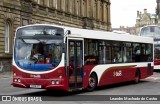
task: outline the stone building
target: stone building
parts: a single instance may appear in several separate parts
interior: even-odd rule
[[[136,27],[128,27],[120,26],[119,30],[122,31],[126,31],[124,32],[128,33],[132,35],[136,35],[135,28]]]
[[[139,34],[140,28],[147,25],[160,25],[160,0],[156,0],[157,4],[156,10],[155,13],[149,13],[148,14],[147,9],[144,9],[143,13],[139,11],[137,11],[137,15],[135,27],[136,29],[136,34]]]
[[[5,65],[5,63],[11,63],[11,61],[13,50],[13,42],[15,31],[17,27],[30,24],[41,23],[45,23],[62,25],[75,27],[89,29],[102,30],[109,31],[111,30],[110,11],[110,0],[0,0],[0,66]]]
[[[122,26],[118,27],[120,28],[112,28],[113,33],[114,31],[118,31],[122,33],[127,33],[131,35],[136,35],[136,32],[135,27],[130,27],[126,26],[128,27]]]
[[[136,34],[139,34],[140,28],[147,25],[153,25],[157,24],[157,19],[158,19],[156,14],[152,14],[147,12],[147,9],[144,9],[144,13],[142,13],[138,11],[137,12],[136,25],[135,23],[136,30]]]

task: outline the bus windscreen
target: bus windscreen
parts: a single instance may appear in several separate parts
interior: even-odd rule
[[[23,28],[17,31],[15,42],[14,54],[14,58],[17,65],[21,68],[25,70],[34,71],[47,71],[52,69],[58,66],[61,60],[62,55],[63,41],[63,29],[50,27],[49,26],[45,27],[41,26],[37,26],[35,27],[31,27]],[[45,29],[45,34],[44,32]],[[57,36],[55,35],[58,34]]]

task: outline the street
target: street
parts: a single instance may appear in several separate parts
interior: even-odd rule
[[[146,79],[140,80],[142,81],[138,84],[134,84],[130,82],[125,82],[125,83],[109,85],[101,87],[98,87],[95,91],[91,92],[88,92],[84,90],[82,91],[69,92],[61,91],[49,91],[42,89],[32,89],[18,88],[12,87],[11,83],[12,79],[11,77],[0,77],[0,95],[7,95],[24,96],[32,96],[45,97],[45,100],[54,101],[54,100],[59,101],[61,101],[69,99],[69,102],[72,98],[74,100],[80,101],[84,99],[79,99],[77,100],[77,95],[78,97],[79,98],[85,98],[82,96],[88,97],[89,99],[90,95],[94,97],[95,97],[98,95],[135,95],[160,95],[159,87],[160,85],[160,73],[158,72],[154,72],[154,75]],[[76,102],[77,101],[72,101],[72,102]],[[156,103],[156,101],[153,102]],[[93,96],[94,95],[96,96]]]

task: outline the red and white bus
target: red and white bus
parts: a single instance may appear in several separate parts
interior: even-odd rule
[[[13,65],[13,81],[12,85],[15,87],[30,88],[53,89],[70,91],[74,90],[83,89],[88,89],[90,92],[96,88],[94,87],[110,84],[123,82],[128,81],[135,81],[135,83],[138,83],[140,79],[147,78],[153,74],[153,39],[148,37],[144,37],[125,34],[119,34],[111,32],[82,29],[61,26],[44,24],[35,24],[21,27],[16,30],[15,38],[14,42]],[[146,51],[150,50],[150,53]]]
[[[154,38],[154,70],[159,70],[160,68],[160,26],[156,25],[149,25],[142,27],[140,30],[140,36],[143,36],[150,37]]]

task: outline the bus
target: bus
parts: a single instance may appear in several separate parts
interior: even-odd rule
[[[140,30],[140,36],[145,36],[154,38],[154,70],[159,70],[160,68],[160,26],[156,25],[149,25],[142,27]]]
[[[125,34],[119,34],[111,32],[82,29],[68,27],[56,25],[44,24],[34,24],[17,28],[16,31],[14,41],[12,68],[13,70],[13,80],[12,84],[14,87],[29,88],[35,88],[51,90],[61,90],[70,91],[86,89],[89,91],[93,91],[96,87],[105,85],[118,83],[122,82],[131,81],[138,83],[142,79],[149,77],[153,74],[153,39],[149,37],[144,37]],[[146,51],[151,50],[148,52]]]

